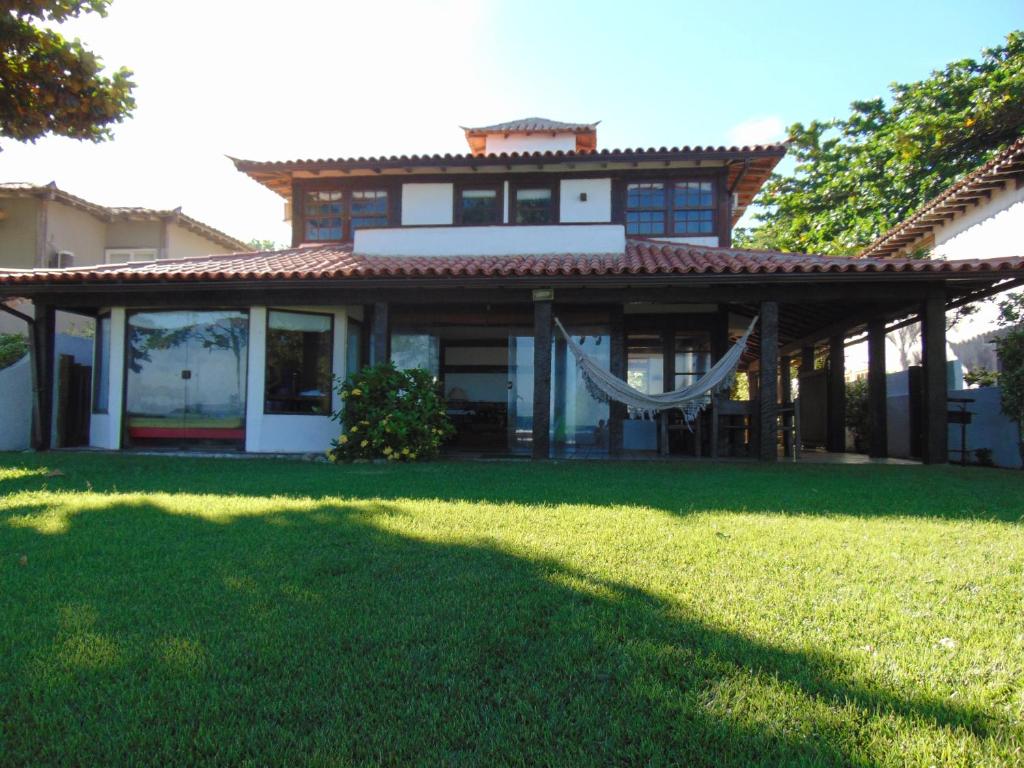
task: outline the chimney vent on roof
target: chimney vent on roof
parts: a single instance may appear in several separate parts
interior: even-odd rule
[[[597,123],[569,123],[537,117],[531,117],[518,120],[478,127],[462,127],[473,155],[559,151],[589,152],[597,149]]]

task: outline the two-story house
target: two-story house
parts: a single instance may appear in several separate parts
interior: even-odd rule
[[[216,446],[256,452],[323,451],[338,429],[328,415],[341,406],[331,382],[364,363],[388,359],[434,372],[459,429],[455,445],[466,451],[551,456],[618,456],[630,452],[687,452],[716,455],[727,443],[718,429],[675,429],[669,418],[656,425],[620,405],[593,398],[553,321],[558,318],[591,359],[637,388],[652,393],[676,389],[700,378],[757,316],[756,332],[741,365],[753,388],[731,444],[770,461],[778,457],[780,408],[790,401],[790,358],[812,361],[819,347],[840,351],[818,406],[829,429],[829,445],[842,451],[843,420],[842,349],[846,336],[867,327],[875,351],[890,319],[921,313],[929,394],[925,425],[930,461],[945,461],[944,316],[947,308],[1024,274],[1018,258],[943,264],[906,260],[847,259],[731,249],[731,229],[785,152],[785,146],[601,149],[595,124],[529,119],[465,130],[468,153],[281,161],[235,160],[238,169],[283,198],[293,225],[293,246],[284,251],[0,274],[0,293],[31,298],[38,308],[36,353],[43,390],[39,407],[44,425],[53,381],[48,341],[53,310],[71,308],[97,316],[96,370],[90,443],[101,448]],[[873,412],[884,455],[884,365],[871,376]]]

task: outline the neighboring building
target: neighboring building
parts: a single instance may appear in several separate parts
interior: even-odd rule
[[[951,261],[1018,256],[1024,255],[1024,136],[979,168],[959,179],[913,214],[872,243],[861,255],[866,258],[881,258],[918,256]],[[950,340],[959,344],[994,331],[997,325],[998,311],[996,300],[979,304],[976,313],[958,322],[949,332]],[[890,370],[905,369],[901,347],[914,342],[913,331],[890,337]],[[973,363],[996,365],[992,355],[972,355],[962,361],[967,370]],[[866,357],[862,354],[851,356],[853,369],[866,368]]]
[[[42,186],[15,182],[0,184],[0,268],[28,269],[81,267],[106,264],[182,258],[247,250],[246,244],[182,213],[180,209],[159,210],[137,207],[107,207],[92,203],[58,188],[54,182]],[[0,312],[0,332],[24,332],[24,323]]]
[[[884,322],[919,311],[925,319],[926,406],[922,423],[926,461],[946,461],[944,318],[948,306],[990,290],[1003,276],[1024,276],[1024,261],[1014,258],[955,264],[894,259],[841,259],[730,248],[733,226],[784,154],[785,146],[598,149],[597,124],[530,119],[465,130],[469,154],[279,161],[235,160],[237,168],[281,196],[292,213],[293,247],[275,252],[0,273],[0,294],[30,298],[38,308],[36,355],[40,384],[38,445],[45,447],[53,392],[52,319],[55,309],[94,313],[99,321],[89,444],[101,448],[210,446],[260,452],[323,451],[339,430],[328,414],[341,407],[331,383],[363,363],[389,359],[435,373],[460,428],[457,445],[467,450],[552,456],[617,456],[629,451],[682,451],[714,455],[729,442],[747,446],[766,461],[777,458],[778,403],[790,401],[789,358],[801,356],[809,382],[801,388],[801,413],[832,450],[844,450],[843,349],[846,336],[868,326],[874,348],[884,342]],[[697,381],[757,315],[757,332],[742,364],[755,394],[725,426],[743,426],[718,443],[709,412],[693,432],[666,418],[658,425],[591,396],[552,320],[559,318],[589,354],[612,373],[653,394]],[[876,456],[886,453],[884,367],[873,366],[871,380]],[[812,368],[819,347],[835,351],[827,380]]]

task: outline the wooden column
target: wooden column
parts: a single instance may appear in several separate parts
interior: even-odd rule
[[[780,401],[783,406],[789,407],[792,402],[792,358],[788,355],[780,358],[779,365],[779,371]],[[792,424],[793,415],[788,413],[784,417],[784,425],[787,429],[783,433],[783,452],[785,456],[789,456],[792,449],[792,435],[788,428]]]
[[[830,338],[829,343],[829,371],[827,389],[827,433],[826,438],[827,450],[831,452],[844,452],[846,448],[846,426],[845,355],[845,335],[841,333]]]
[[[380,302],[373,304],[371,332],[370,353],[371,357],[370,364],[375,365],[390,360],[390,342],[389,307],[387,303]]]
[[[550,451],[550,415],[552,360],[552,299],[534,299],[534,373],[532,458],[537,459],[548,459]]]
[[[874,458],[885,458],[887,454],[887,397],[886,366],[886,324],[884,319],[875,319],[868,322],[868,412],[870,436],[869,441],[869,455]]]
[[[814,346],[806,346],[801,349],[801,354],[799,370],[800,373],[811,373],[814,371],[815,361],[815,353],[816,351]]]
[[[947,411],[948,405],[946,353],[945,296],[937,292],[926,300],[921,316],[923,384],[923,432],[922,457],[925,464],[943,464],[948,462],[948,422]]]
[[[771,301],[763,301],[760,306],[760,365],[759,408],[759,457],[761,461],[772,462],[777,461],[778,455],[777,445],[779,340],[778,321],[778,303]]]
[[[35,450],[48,450],[51,446],[51,441],[54,383],[55,317],[55,307],[35,301],[34,313],[35,319],[31,336],[31,350],[35,387],[33,402],[33,424],[32,445]]]
[[[661,331],[661,343],[663,358],[663,392],[668,392],[674,390],[675,370],[675,339],[673,329],[666,328]],[[669,411],[663,411],[657,415],[658,423],[658,438],[659,454],[666,456],[670,454],[669,443],[668,421]]]
[[[713,360],[716,364],[727,352],[729,347],[729,311],[727,305],[719,305],[718,311],[714,318],[710,341]]]
[[[609,313],[610,333],[610,358],[609,367],[612,374],[621,379],[625,380],[627,376],[627,356],[625,338],[623,308],[620,304],[611,308]],[[613,401],[609,405],[609,423],[608,428],[609,454],[614,457],[622,456],[624,441],[624,424],[627,414],[627,409],[624,403]]]

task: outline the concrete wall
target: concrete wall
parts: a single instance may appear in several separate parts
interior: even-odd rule
[[[216,243],[177,224],[169,223],[167,229],[168,233],[167,254],[163,257],[174,259],[186,258],[225,253],[232,250],[223,245]]]
[[[103,263],[105,259],[106,237],[106,223],[87,213],[55,201],[46,201],[46,259],[60,251],[69,251],[74,253],[74,266],[85,266]]]
[[[1021,456],[1018,449],[1019,433],[1017,425],[1002,413],[1000,400],[1001,394],[998,386],[974,389],[950,391],[949,396],[973,398],[976,402],[967,404],[967,410],[972,412],[972,423],[967,426],[967,448],[971,451],[981,448],[986,448],[994,452],[992,457],[996,466],[1019,469],[1021,465]],[[959,449],[961,445],[961,432],[960,425],[949,425],[949,445],[951,449]],[[973,453],[968,456],[968,463],[976,463],[976,457]],[[959,461],[959,454],[951,453],[950,460]]]
[[[106,245],[107,249],[134,249],[147,248],[160,249],[162,245],[162,221],[138,221],[126,220],[124,221],[113,221],[108,224]]]
[[[6,217],[0,221],[0,267],[26,269],[36,267],[37,252],[38,220],[40,201],[35,198],[12,198],[0,198],[0,209]]]
[[[264,414],[264,401],[266,360],[266,307],[251,307],[250,312],[250,325],[246,430],[246,451],[258,453],[291,453],[324,452],[330,447],[331,441],[340,434],[340,426],[328,416],[304,414]],[[343,307],[276,307],[274,308],[334,314],[333,364],[332,368],[335,376],[343,378],[347,377],[346,348],[348,311]],[[337,411],[342,405],[337,393],[332,393],[332,410]]]
[[[445,183],[411,183],[402,185],[402,205],[401,222],[402,226],[419,225],[451,225],[453,221],[453,184]]]
[[[1024,242],[1021,235],[1024,230],[1024,187],[1017,189],[1011,184],[1008,189],[993,192],[991,200],[984,201],[976,207],[970,209],[947,224],[935,230],[934,256],[950,259],[991,258],[995,257],[1024,255]]]
[[[366,255],[419,256],[509,255],[582,252],[605,253],[623,253],[625,248],[624,226],[618,224],[598,225],[573,225],[416,228],[412,229],[388,228],[357,230],[355,238],[355,252]]]
[[[560,182],[560,222],[565,223],[611,222],[611,206],[612,186],[610,178],[599,179],[565,179]],[[579,200],[582,194],[586,195],[587,201]]]
[[[502,134],[489,134],[486,139],[486,153],[490,154],[557,151],[575,151],[576,145],[576,133],[569,132],[555,133],[548,132],[529,135],[521,134],[512,134],[506,137]]]
[[[30,355],[26,355],[16,363],[0,371],[0,399],[4,405],[0,409],[0,451],[24,450],[30,447],[32,404]]]

